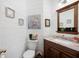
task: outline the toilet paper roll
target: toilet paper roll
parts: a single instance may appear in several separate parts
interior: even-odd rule
[[[5,58],[6,57],[6,53],[1,53],[0,58]]]

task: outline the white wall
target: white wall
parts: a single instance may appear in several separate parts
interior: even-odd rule
[[[16,57],[21,57],[22,52],[24,51],[26,39],[26,17],[27,11],[26,13],[27,9],[26,6],[27,8],[26,2],[27,4],[26,0],[0,0],[0,48],[2,48],[7,49],[7,53],[6,57],[9,58],[13,58],[11,57],[16,58],[14,57],[18,58]],[[5,17],[5,7],[9,7],[15,10],[15,18],[13,19]],[[23,26],[19,26],[18,23],[18,18],[23,18],[25,22],[25,25]]]
[[[57,26],[57,16],[55,15],[57,15],[56,11],[58,4],[57,0],[44,0],[43,9],[43,19],[45,19],[47,19],[45,18],[50,19],[50,27],[45,27],[44,25],[44,35],[47,36],[53,35],[56,31],[57,29],[56,30]],[[44,21],[45,24],[45,20]]]

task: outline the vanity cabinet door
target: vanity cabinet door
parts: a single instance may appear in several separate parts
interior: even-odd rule
[[[70,56],[62,53],[61,56],[61,58],[72,58]]]
[[[60,45],[50,41],[46,40],[44,40],[44,57],[47,58],[77,58],[78,57],[79,59],[79,51],[76,51],[66,47]]]
[[[47,46],[45,50],[45,57],[48,58],[59,58],[60,52],[55,49],[50,47],[51,46]]]
[[[44,57],[47,58],[48,58],[50,54],[48,53],[50,53],[49,48],[48,46],[43,47],[45,48],[44,51]]]
[[[44,57],[47,58],[48,58],[50,54],[49,55],[50,51],[49,53],[49,48],[48,41],[45,40],[44,43]]]
[[[76,58],[76,56],[69,54],[61,53],[61,56],[59,57],[64,58]]]
[[[51,58],[59,58],[60,52],[55,49],[50,47],[49,50],[48,50],[50,55],[48,56]]]
[[[51,46],[50,42],[45,40],[44,43],[44,57],[47,58],[59,58],[59,56],[60,54],[59,55],[60,52],[54,48],[52,47],[54,46]]]

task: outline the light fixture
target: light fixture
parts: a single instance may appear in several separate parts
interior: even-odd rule
[[[59,2],[63,4],[67,3],[67,0],[59,0]]]

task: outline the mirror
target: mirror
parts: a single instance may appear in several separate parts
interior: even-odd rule
[[[60,33],[74,34],[78,34],[78,2],[76,2],[72,4],[58,10],[57,11],[57,19],[58,17],[57,22],[58,20],[57,26],[58,24],[57,28],[57,32]]]
[[[61,13],[60,14],[59,20],[60,18],[59,25],[60,28],[65,28],[74,27],[74,9],[69,10]]]

